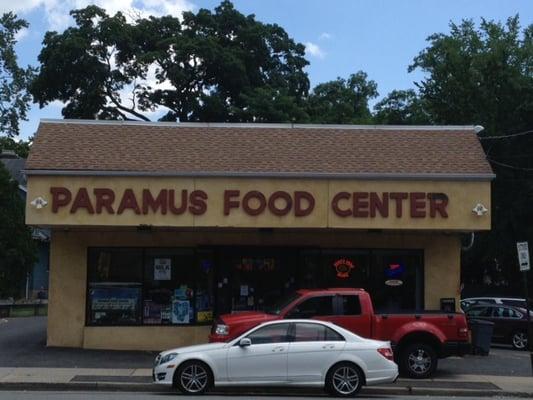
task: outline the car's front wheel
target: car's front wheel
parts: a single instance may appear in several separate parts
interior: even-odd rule
[[[343,362],[333,366],[328,372],[326,379],[326,390],[332,395],[344,397],[355,396],[360,390],[364,381],[364,377],[361,369],[352,363]]]
[[[524,350],[527,349],[528,345],[528,338],[526,332],[520,331],[514,332],[511,338],[511,343],[514,349],[520,350]]]
[[[213,376],[209,367],[204,362],[193,360],[185,362],[178,367],[174,377],[174,384],[182,393],[190,395],[197,395],[205,393],[213,384]]]

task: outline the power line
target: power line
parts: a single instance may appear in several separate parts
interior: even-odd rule
[[[533,172],[533,168],[529,168],[519,167],[504,163],[487,158],[488,161],[494,164],[499,166],[516,170],[531,172]]]
[[[479,136],[479,139],[482,140],[504,139],[520,136],[524,136],[526,135],[533,134],[533,130],[528,130],[530,131],[526,131],[518,133],[506,135],[494,136]]]

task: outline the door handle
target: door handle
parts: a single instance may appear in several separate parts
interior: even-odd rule
[[[276,351],[280,352],[284,351],[284,346],[277,346],[271,350],[273,351],[271,352],[276,352]]]
[[[322,348],[325,349],[334,349],[335,347],[335,345],[331,344],[327,344],[329,345],[323,345]]]

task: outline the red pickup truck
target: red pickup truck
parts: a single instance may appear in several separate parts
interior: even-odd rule
[[[287,318],[311,318],[332,322],[363,337],[390,341],[395,351],[395,359],[402,373],[412,378],[427,378],[436,370],[438,359],[454,355],[462,356],[470,350],[469,335],[466,319],[463,313],[418,312],[399,314],[375,314],[370,296],[364,289],[338,288],[327,289],[299,290],[264,312],[239,312],[220,316],[214,323],[209,338],[209,342],[218,342],[231,340],[247,330],[263,322]]]

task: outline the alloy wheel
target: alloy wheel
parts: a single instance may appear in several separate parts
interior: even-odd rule
[[[408,365],[410,370],[417,374],[425,374],[430,370],[432,361],[430,356],[423,348],[419,348],[412,352],[408,356]]]
[[[513,334],[512,340],[512,344],[515,349],[517,349],[522,350],[527,348],[528,340],[527,336],[525,332],[517,332]]]
[[[203,391],[207,386],[209,381],[209,377],[208,373],[205,368],[201,365],[197,364],[191,364],[184,369],[181,373],[180,378],[181,385],[187,392],[192,393],[197,393]]]
[[[344,366],[335,370],[332,377],[332,382],[334,387],[337,392],[343,395],[349,395],[355,392],[358,388],[360,384],[360,380],[358,372],[352,367],[348,366]]]

